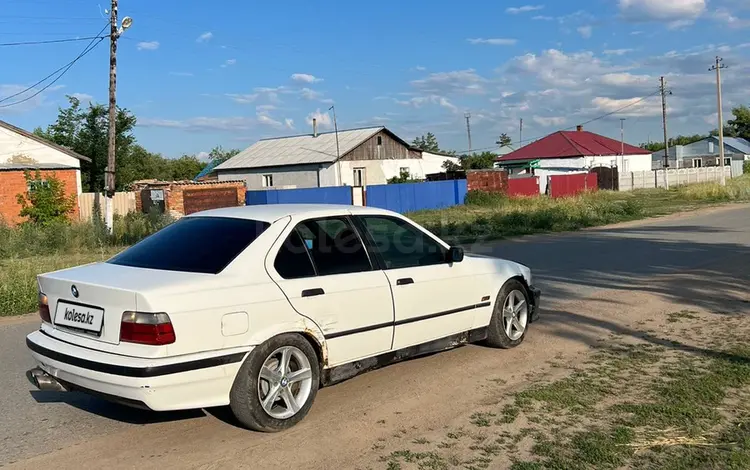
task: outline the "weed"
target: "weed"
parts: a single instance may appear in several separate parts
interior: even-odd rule
[[[471,415],[470,419],[472,424],[479,427],[489,427],[491,423],[491,418],[495,417],[495,413],[486,413],[478,412]]]
[[[684,319],[697,319],[698,317],[694,312],[683,310],[684,311],[668,313],[667,318],[668,323],[675,323],[679,322]]]

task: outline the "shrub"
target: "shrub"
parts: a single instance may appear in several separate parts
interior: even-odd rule
[[[483,191],[484,190],[472,190],[467,192],[464,202],[465,205],[482,206],[500,206],[506,203],[508,199],[504,193]]]
[[[750,174],[750,160],[748,160],[743,163],[743,173],[747,175],[748,174]]]
[[[24,174],[28,189],[25,194],[17,194],[17,201],[21,207],[20,216],[28,218],[28,222],[43,225],[64,222],[68,222],[68,217],[74,210],[76,203],[76,198],[74,194],[68,196],[65,192],[65,185],[54,173],[43,178],[37,169],[33,177],[28,170]]]

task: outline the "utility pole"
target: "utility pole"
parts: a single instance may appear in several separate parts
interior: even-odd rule
[[[128,17],[123,18],[122,27],[118,27],[118,0],[111,0],[110,23],[110,54],[109,87],[108,144],[108,161],[105,173],[105,224],[109,233],[112,233],[113,227],[113,198],[115,191],[116,143],[116,118],[117,114],[116,103],[116,63],[117,41],[122,33],[132,25],[132,19]]]
[[[668,133],[667,128],[667,118],[666,97],[667,91],[665,87],[665,80],[663,76],[660,79],[660,88],[662,100],[663,123],[664,139],[665,149],[663,165],[664,175],[664,184],[666,189],[669,189],[668,177],[669,157]]]
[[[519,143],[518,147],[520,148],[522,146],[523,142],[523,118],[520,119],[519,128]]]
[[[467,112],[465,115],[466,123],[467,127],[468,143],[469,149],[469,153],[471,153],[472,149],[472,142],[471,135],[470,122],[471,114]]]
[[[337,154],[337,163],[339,178],[339,186],[342,186],[342,176],[341,171],[340,156],[339,139],[338,134],[337,121],[335,109],[335,105],[333,105],[328,109],[333,111],[334,125],[335,131],[335,135]]]
[[[621,159],[622,165],[624,168],[624,122],[627,118],[620,118],[621,124]]]
[[[716,72],[717,94],[718,118],[719,150],[721,173],[721,184],[723,187],[726,183],[725,172],[725,160],[723,128],[724,127],[723,120],[722,100],[721,81],[721,69],[726,68],[726,65],[722,64],[723,59],[717,56],[715,60],[715,65],[708,70]]]

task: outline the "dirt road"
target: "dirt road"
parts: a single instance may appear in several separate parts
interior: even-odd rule
[[[590,349],[613,335],[646,337],[665,325],[666,314],[687,307],[713,312],[731,312],[747,308],[750,255],[750,206],[737,206],[693,214],[565,235],[540,236],[470,247],[474,251],[510,258],[530,265],[543,292],[543,319],[532,327],[525,343],[513,351],[498,351],[474,345],[385,368],[321,391],[309,416],[298,426],[285,434],[261,435],[238,429],[224,409],[162,416],[126,409],[74,394],[30,394],[22,372],[31,365],[23,349],[23,333],[34,328],[33,324],[0,325],[0,344],[3,348],[0,375],[6,385],[6,394],[0,400],[0,465],[8,463],[10,468],[134,468],[297,468],[387,468],[380,459],[383,448],[430,433],[466,419],[473,409],[521,388],[552,369],[550,362],[583,360]]]

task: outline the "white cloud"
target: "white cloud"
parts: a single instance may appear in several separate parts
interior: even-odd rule
[[[278,109],[275,105],[269,104],[263,104],[265,105],[260,105],[256,106],[256,112],[263,113],[267,113],[274,110]]]
[[[589,51],[568,54],[556,49],[549,49],[544,51],[540,55],[528,54],[513,59],[506,68],[507,72],[533,76],[544,84],[557,88],[561,87],[574,88],[584,86],[594,78],[609,73],[613,73],[627,70],[629,66],[615,66],[601,60]]]
[[[652,86],[655,82],[655,77],[648,75],[635,75],[628,73],[609,73],[600,77],[599,82],[603,84],[617,87],[618,86],[635,86],[639,85]]]
[[[623,116],[643,117],[652,116],[659,116],[662,112],[661,103],[656,100],[643,99],[643,97],[624,99],[615,99],[604,97],[596,97],[591,102],[594,108],[597,113],[612,113],[616,112]]]
[[[535,115],[533,117],[533,121],[540,125],[544,127],[558,127],[563,125],[566,121],[566,117],[544,117]]]
[[[316,119],[317,125],[319,130],[333,129],[333,122],[330,114],[326,112],[322,114],[319,108],[316,111],[309,114],[306,119],[307,126],[312,126],[313,119]]]
[[[426,67],[418,65],[419,66],[415,66],[414,69],[416,71],[425,71],[427,70]]]
[[[323,80],[321,79],[309,74],[300,73],[296,73],[291,75],[291,79],[298,82],[305,83],[313,83],[318,82]]]
[[[234,101],[241,104],[248,104],[253,103],[259,98],[259,93],[255,93],[251,94],[224,94],[228,97]]]
[[[279,129],[283,128],[285,126],[280,121],[276,120],[265,114],[258,114],[257,119],[259,124],[267,126],[274,128]]]
[[[235,59],[228,59],[220,66],[223,68],[224,68],[235,65],[237,62],[237,60]]]
[[[533,17],[532,16],[532,20],[541,21],[553,21],[556,19],[555,18],[551,16],[542,15],[538,15]]]
[[[607,55],[621,56],[629,53],[634,51],[634,49],[627,48],[624,48],[620,49],[608,49],[603,51],[604,54]]]
[[[517,39],[501,38],[470,38],[466,40],[471,44],[478,45],[482,44],[487,45],[492,45],[503,46],[514,45],[518,43]]]
[[[253,129],[257,124],[257,119],[244,117],[197,117],[184,120],[173,120],[154,118],[147,118],[139,119],[137,125],[143,127],[157,127],[186,130],[191,131],[245,131]]]
[[[633,22],[663,21],[670,22],[669,26],[673,28],[684,26],[691,23],[706,11],[707,0],[619,0],[619,8],[623,17]]]
[[[516,14],[529,12],[534,11],[542,10],[544,7],[544,5],[525,5],[520,7],[510,7],[506,9],[506,13],[511,14]]]
[[[322,93],[316,91],[309,88],[302,88],[300,91],[300,96],[305,99],[308,100],[316,100],[322,98]]]
[[[593,30],[592,26],[588,25],[584,26],[581,26],[577,28],[577,32],[584,38],[588,39],[592,36]]]
[[[196,39],[196,42],[204,42],[208,41],[213,38],[213,33],[211,32],[206,32],[202,34]]]
[[[294,130],[295,129],[294,124],[294,120],[290,118],[286,118],[284,123],[286,128],[292,130]]]
[[[210,153],[208,152],[202,151],[197,154],[196,153],[196,157],[199,161],[208,162],[210,159]]]
[[[73,93],[71,96],[77,99],[83,103],[93,101],[93,96],[89,94],[85,93]]]
[[[485,92],[484,85],[488,80],[478,75],[474,69],[454,71],[433,73],[429,75],[424,79],[414,80],[411,83],[414,87],[425,93],[437,95],[446,95],[454,93],[467,94],[481,94]]]
[[[190,77],[194,76],[194,74],[190,72],[169,72],[170,75],[177,76],[186,77]]]
[[[458,112],[458,108],[445,97],[437,95],[430,95],[428,96],[419,96],[411,98],[407,100],[394,100],[395,103],[404,106],[412,107],[418,109],[423,107],[428,104],[437,105],[453,112]]]
[[[746,19],[742,19],[734,15],[729,9],[725,8],[719,8],[711,15],[715,20],[719,22],[724,23],[731,28],[741,28],[750,27],[750,20]]]
[[[137,50],[155,50],[159,48],[160,44],[158,41],[143,41],[145,42],[140,42],[136,44]]]

